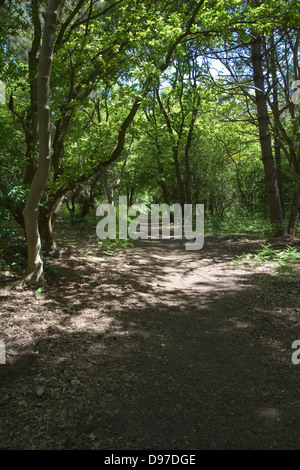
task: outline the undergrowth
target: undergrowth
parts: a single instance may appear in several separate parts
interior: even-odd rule
[[[234,262],[235,266],[241,263],[245,265],[249,265],[253,263],[263,265],[261,264],[271,263],[275,267],[276,273],[283,280],[292,280],[300,277],[300,251],[296,247],[288,246],[283,249],[275,249],[270,243],[260,244],[261,248],[252,253],[243,254],[235,257]]]

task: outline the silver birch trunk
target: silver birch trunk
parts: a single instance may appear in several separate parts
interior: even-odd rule
[[[58,24],[58,11],[62,0],[49,0],[46,13],[44,15],[44,26],[38,71],[38,112],[39,134],[39,159],[37,169],[27,197],[25,207],[23,212],[27,242],[28,258],[27,272],[23,283],[27,285],[32,285],[37,284],[43,281],[43,264],[41,248],[41,240],[38,223],[38,218],[39,206],[44,189],[48,179],[51,163],[51,146],[50,123],[50,82],[54,43],[55,35]]]

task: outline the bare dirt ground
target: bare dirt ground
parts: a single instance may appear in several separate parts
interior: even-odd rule
[[[291,449],[300,449],[300,366],[292,363],[292,342],[300,338],[300,281],[278,279],[272,267],[234,265],[235,256],[259,248],[259,242],[243,239],[222,241],[213,236],[207,236],[202,251],[184,251],[184,241],[165,240],[137,242],[135,248],[121,251],[113,256],[104,256],[95,239],[81,238],[68,243],[60,258],[52,261],[52,268],[47,275],[47,286],[41,291],[24,290],[11,286],[4,276],[0,290],[0,338],[6,345],[6,365],[0,365],[0,449],[105,449],[118,450]]]

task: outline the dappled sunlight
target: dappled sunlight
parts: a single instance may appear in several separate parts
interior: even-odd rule
[[[291,403],[297,400],[298,373],[291,361],[291,343],[299,336],[298,319],[300,307],[294,284],[290,285],[287,297],[285,287],[277,283],[275,291],[264,281],[265,273],[259,270],[238,266],[233,263],[236,251],[231,245],[209,239],[200,253],[189,253],[181,249],[177,240],[168,255],[168,242],[138,242],[136,247],[96,261],[92,256],[84,257],[79,249],[70,260],[64,257],[52,261],[60,270],[58,275],[48,276],[46,286],[40,292],[2,289],[0,299],[1,319],[7,350],[7,366],[0,369],[1,387],[9,416],[29,416],[32,423],[42,422],[48,428],[47,435],[40,430],[44,447],[56,447],[56,434],[71,433],[74,448],[104,448],[112,442],[114,447],[134,446],[157,445],[157,438],[167,446],[177,446],[185,434],[190,447],[239,448],[260,447],[260,435],[266,438],[274,432],[274,438],[279,440],[285,426],[292,432],[297,425],[292,410],[287,408],[287,397]],[[11,391],[8,384],[17,379],[19,386],[18,390]],[[221,427],[228,434],[227,444],[217,430]],[[27,437],[28,448],[37,437],[34,432]],[[54,418],[50,411],[53,401],[56,411]],[[172,428],[171,423],[179,421],[180,428]],[[278,430],[274,430],[274,423],[280,423]],[[238,254],[246,248],[240,244]],[[295,441],[289,436],[287,443]]]
[[[0,1],[0,115],[0,450],[166,450],[175,456],[178,450],[299,448],[300,292],[300,253],[299,224],[300,193],[299,100],[300,93],[299,48],[300,13],[295,1],[133,1]]]
[[[257,414],[266,420],[275,421],[275,420],[278,421],[280,420],[280,413],[278,409],[274,408],[269,408],[267,407],[257,411]]]
[[[229,318],[227,319],[228,327],[221,328],[219,331],[222,332],[229,332],[233,330],[231,329],[246,329],[254,327],[252,326],[254,325],[250,322],[240,321],[239,318],[235,317],[236,318]]]

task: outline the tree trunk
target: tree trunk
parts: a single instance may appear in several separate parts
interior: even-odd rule
[[[173,158],[174,162],[175,172],[177,182],[179,191],[180,203],[183,209],[185,202],[185,189],[184,184],[182,178],[179,157],[179,146],[182,133],[183,125],[183,121],[182,124],[181,129],[175,141],[173,134],[173,130],[170,118],[164,107],[163,103],[159,94],[159,90],[156,88],[156,95],[159,106],[162,112],[166,122],[168,131],[170,136],[170,140],[172,147]]]
[[[135,191],[135,187],[134,186],[130,186],[129,191],[127,189],[127,195],[128,205],[129,207],[133,205],[133,200]]]
[[[192,117],[190,125],[186,143],[185,148],[185,168],[186,176],[185,174],[186,182],[185,180],[186,194],[186,200],[187,204],[192,204],[191,176],[190,159],[189,155],[192,143],[193,134],[194,128],[198,113],[198,110],[200,102],[200,98],[199,93],[196,98],[192,112]]]
[[[47,214],[43,221],[40,224],[40,229],[42,241],[42,246],[43,250],[47,256],[56,257],[58,257],[59,253],[58,248],[54,239],[53,225],[52,214]]]
[[[183,209],[186,200],[185,197],[185,189],[184,184],[182,180],[180,165],[179,160],[179,145],[178,143],[173,145],[173,156],[175,168],[175,172],[179,191],[180,203],[180,204]]]
[[[281,158],[281,149],[279,141],[278,134],[274,136],[274,151],[275,155],[276,175],[277,181],[282,212],[283,217],[283,219],[285,215],[284,204],[283,181],[282,163]],[[277,133],[277,128],[276,131]]]
[[[39,217],[39,225],[41,234],[42,244],[42,248],[46,256],[59,257],[59,250],[54,237],[54,233],[53,229],[55,221],[67,197],[64,195],[50,204],[50,207],[40,212]]]
[[[158,163],[158,174],[159,172],[158,182],[160,186],[162,192],[163,198],[164,203],[168,205],[169,205],[169,199],[168,190],[165,182],[164,175],[164,170],[163,165],[160,158],[159,156],[157,161]],[[160,146],[157,146],[157,147],[160,152]]]
[[[47,182],[51,164],[51,159],[50,150],[51,146],[50,123],[50,81],[54,42],[56,29],[58,24],[58,10],[62,0],[49,0],[46,12],[44,16],[44,29],[38,69],[38,111],[39,133],[39,158],[38,165],[26,202],[23,214],[24,218],[27,242],[28,258],[28,263],[26,276],[22,283],[29,285],[33,285],[43,282],[43,265],[41,249],[41,240],[38,223],[38,215],[40,202],[45,186]]]
[[[109,204],[114,205],[114,186],[112,182],[110,181],[109,180],[108,168],[105,168],[103,171],[103,178],[105,191],[107,199]]]
[[[185,182],[186,202],[187,204],[191,204],[192,202],[191,180],[191,173],[189,157],[189,153],[191,142],[191,132],[189,132],[188,139],[185,149]]]
[[[277,235],[286,235],[282,210],[279,191],[276,175],[276,171],[273,157],[271,136],[269,130],[269,120],[266,97],[265,93],[263,69],[262,48],[262,40],[260,34],[255,34],[255,38],[252,43],[252,56],[253,76],[255,88],[256,105],[257,111],[259,130],[259,136],[261,149],[268,203],[270,222],[274,227]]]
[[[291,211],[289,219],[288,232],[289,236],[295,237],[296,235],[297,224],[299,216],[300,204],[300,182],[297,182],[296,185],[293,196]]]
[[[274,128],[274,150],[276,171],[276,175],[279,193],[280,200],[282,209],[282,214],[284,218],[284,206],[283,183],[283,177],[281,159],[281,151],[280,140],[279,136],[280,134],[278,126],[275,117]],[[273,110],[273,114],[277,114],[276,115],[279,120],[279,100],[277,70],[275,54],[275,46],[274,33],[271,37],[270,65],[270,69],[272,78]]]

